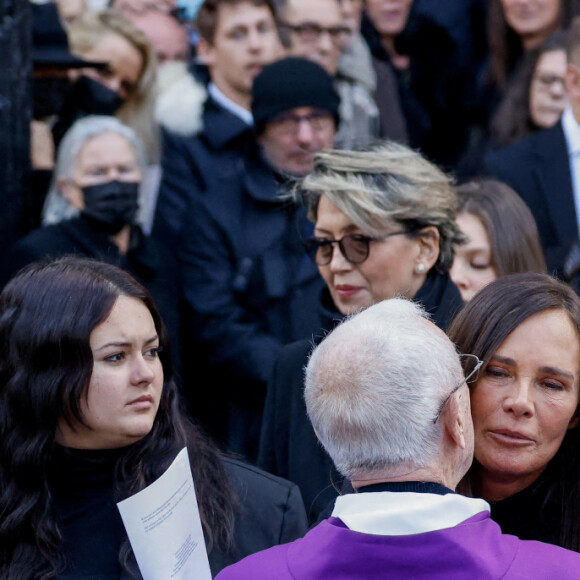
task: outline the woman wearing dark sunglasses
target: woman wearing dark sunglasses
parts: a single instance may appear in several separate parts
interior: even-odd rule
[[[327,286],[323,294],[319,340],[339,319],[385,299],[402,296],[421,302],[437,325],[445,330],[462,305],[460,294],[449,278],[448,271],[453,259],[453,245],[462,239],[455,222],[456,198],[448,177],[419,154],[402,145],[390,141],[366,151],[329,151],[317,154],[313,172],[302,180],[298,193],[308,206],[311,219],[315,222],[314,237],[304,242],[307,253],[316,263]],[[300,486],[311,521],[315,521],[319,514],[336,495],[332,482],[340,484],[340,479],[331,461],[319,445],[307,417],[302,395],[302,372],[312,347],[312,340],[306,340],[287,346],[277,362],[268,388],[258,464],[275,474],[283,475]]]

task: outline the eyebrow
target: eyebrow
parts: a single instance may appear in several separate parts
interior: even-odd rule
[[[124,348],[132,346],[132,343],[128,342],[122,342],[112,341],[94,350],[97,352],[110,347]],[[149,345],[158,340],[158,335],[156,335],[144,342],[145,345]]]
[[[565,377],[573,381],[575,378],[573,374],[555,367],[549,366],[542,366],[539,370],[544,373]],[[508,357],[503,357],[498,355],[494,355],[489,362],[495,361],[503,363],[512,366],[518,366],[515,360]]]
[[[462,249],[463,249],[467,252],[471,253],[480,252],[490,252],[489,248],[482,245],[478,245],[470,247],[466,245],[464,245]]]
[[[354,224],[350,224],[340,229],[340,233],[347,233],[351,232],[355,230],[360,230],[360,228]],[[326,229],[318,227],[315,226],[314,231],[317,232],[317,231],[324,234],[332,235],[332,232]]]
[[[571,380],[572,381],[574,380],[574,376],[573,374],[566,371],[561,370],[554,367],[546,366],[540,368],[541,371],[550,374],[557,375],[565,377]]]

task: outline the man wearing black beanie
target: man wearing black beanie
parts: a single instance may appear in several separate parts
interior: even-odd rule
[[[300,238],[312,236],[312,225],[307,221],[305,208],[288,200],[289,180],[310,172],[316,152],[332,147],[337,126],[339,101],[330,77],[320,66],[304,59],[290,58],[265,66],[254,82],[252,108],[258,141],[239,164],[223,164],[214,176],[212,189],[195,199],[187,214],[190,220],[182,238],[181,256],[185,296],[190,317],[187,321],[194,343],[185,357],[184,385],[198,386],[190,407],[213,434],[230,450],[255,461],[267,381],[278,353],[284,344],[308,337],[317,330],[318,296],[323,284],[317,270],[306,258]],[[205,416],[200,418],[200,408],[205,405]]]
[[[332,78],[316,63],[300,58],[291,57],[277,61],[265,67],[254,81],[253,90],[252,111],[255,129],[264,156],[276,171],[282,174],[301,176],[312,170],[314,153],[322,149],[331,148],[338,124],[339,98],[333,86]]]

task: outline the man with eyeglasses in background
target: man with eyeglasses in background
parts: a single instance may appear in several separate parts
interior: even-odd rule
[[[304,538],[254,554],[218,573],[216,580],[263,580],[344,579],[379,580],[386,578],[425,580],[493,579],[571,579],[577,577],[580,554],[554,546],[503,535],[498,525],[490,519],[490,505],[482,499],[464,497],[453,492],[471,465],[475,446],[469,392],[456,349],[444,332],[431,323],[419,305],[404,299],[388,299],[372,306],[336,327],[314,350],[306,367],[304,396],[308,414],[319,439],[341,473],[350,480],[353,491],[336,499],[331,517],[318,524]],[[475,370],[481,363],[471,354],[474,361],[468,368]]]
[[[301,58],[286,58],[266,66],[254,81],[252,108],[257,143],[237,165],[219,167],[210,190],[205,195],[195,197],[187,211],[188,220],[181,244],[181,258],[190,337],[195,343],[183,357],[186,368],[184,383],[191,396],[191,409],[215,437],[228,448],[252,460],[256,458],[266,386],[275,359],[284,344],[311,336],[318,319],[318,296],[323,284],[315,266],[309,261],[300,241],[312,234],[312,225],[307,221],[305,208],[289,200],[292,179],[311,172],[315,152],[332,147],[338,124],[338,98],[329,75],[317,64]]]
[[[275,0],[277,12],[277,19],[281,39],[288,56],[295,56],[309,59],[323,67],[333,77],[335,87],[341,99],[340,113],[341,117],[341,126],[335,140],[335,147],[349,149],[366,146],[378,139],[380,130],[379,110],[373,96],[376,86],[376,78],[368,49],[357,51],[355,60],[351,61],[341,57],[349,51],[353,40],[354,32],[342,13],[340,0]],[[342,0],[346,3],[350,4],[352,0]],[[388,135],[396,138],[398,134]]]

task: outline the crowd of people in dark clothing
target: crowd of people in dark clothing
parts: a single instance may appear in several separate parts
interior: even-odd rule
[[[199,2],[128,0],[59,0],[32,5],[32,61],[31,178],[22,192],[21,238],[0,259],[0,339],[6,347],[0,361],[0,572],[1,578],[141,578],[115,504],[157,479],[182,447],[188,447],[212,574],[250,554],[303,536],[311,525],[332,515],[337,496],[357,492],[360,482],[338,464],[325,439],[311,424],[313,411],[304,395],[304,375],[313,349],[324,348],[325,337],[377,303],[399,297],[418,305],[459,350],[482,360],[470,385],[476,457],[456,488],[464,495],[486,499],[503,532],[580,552],[580,456],[575,453],[580,404],[580,212],[580,2],[576,0],[206,0]],[[133,386],[152,389],[139,421],[110,425],[90,396],[109,363]],[[536,387],[515,405],[493,401],[500,386],[519,384],[533,373]],[[510,428],[496,428],[490,444],[486,426],[500,409],[515,420]],[[103,328],[119,349],[101,360],[96,344]],[[515,429],[527,419],[539,432]],[[474,370],[469,358],[463,360],[465,376]],[[535,455],[521,442],[534,441]]]

